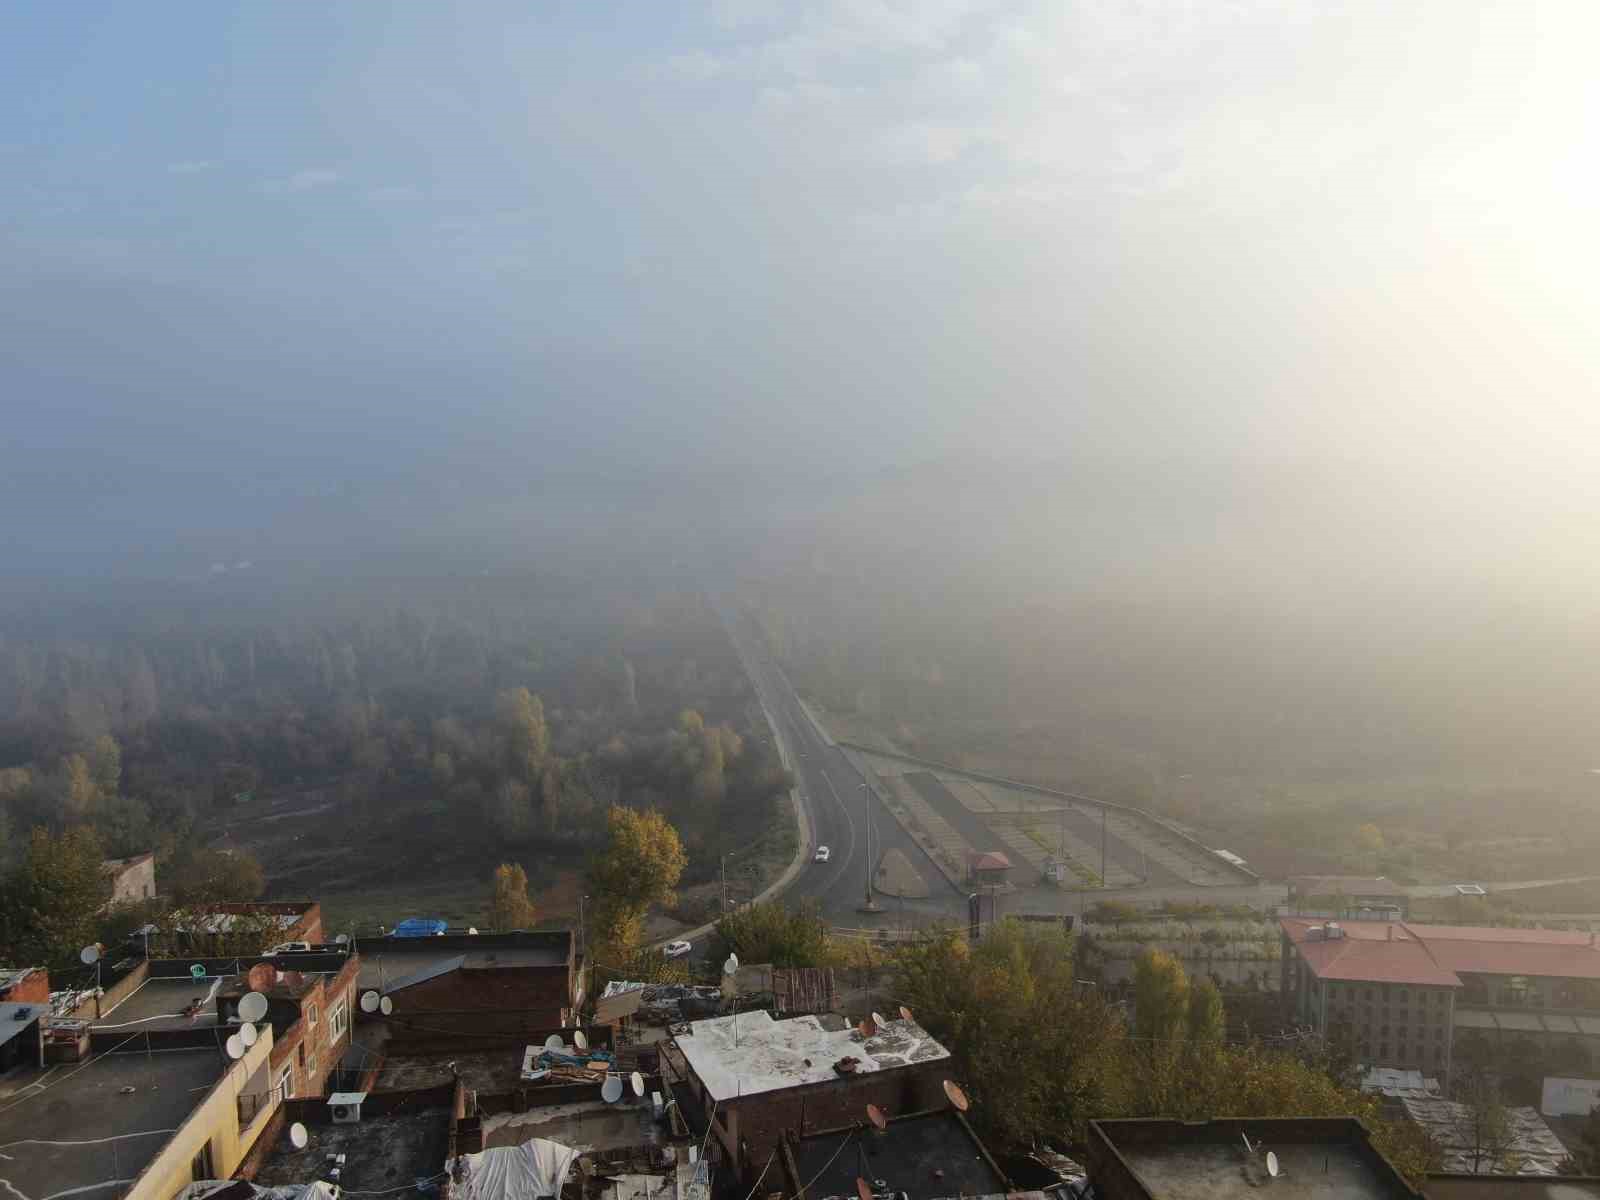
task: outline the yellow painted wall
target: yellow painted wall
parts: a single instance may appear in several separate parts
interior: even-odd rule
[[[271,1025],[262,1023],[258,1039],[242,1058],[233,1063],[125,1194],[125,1200],[170,1200],[193,1180],[191,1162],[208,1141],[212,1145],[213,1179],[229,1180],[282,1101],[275,1093],[245,1130],[239,1127],[237,1097],[251,1077],[267,1068],[272,1044]]]

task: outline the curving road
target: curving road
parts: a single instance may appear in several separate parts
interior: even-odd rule
[[[769,653],[747,616],[729,608],[722,609],[729,636],[778,736],[781,755],[794,776],[813,834],[807,857],[820,845],[830,848],[828,863],[811,863],[785,893],[787,901],[814,900],[833,924],[850,927],[875,922],[861,913],[868,877],[888,848],[900,849],[922,877],[930,895],[926,900],[877,899],[889,919],[898,911],[955,916],[965,913],[965,897],[959,896],[884,806],[837,747],[827,745],[805,714],[791,685]]]

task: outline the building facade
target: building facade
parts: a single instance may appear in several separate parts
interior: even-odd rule
[[[155,864],[153,852],[146,853],[125,858],[104,860],[101,869],[111,886],[111,893],[107,903],[109,907],[152,899],[156,894]]]
[[[1502,1043],[1521,1038],[1541,1054],[1559,1047],[1591,1062],[1600,1061],[1600,945],[1593,934],[1550,930],[1425,925],[1396,921],[1332,921],[1287,916],[1281,919],[1282,947],[1280,986],[1286,1017],[1350,1047],[1364,1065],[1418,1070],[1447,1082],[1464,1040],[1482,1038]]]

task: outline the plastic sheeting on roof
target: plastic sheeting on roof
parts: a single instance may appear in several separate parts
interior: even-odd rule
[[[455,1182],[452,1187],[452,1200],[536,1200],[540,1197],[558,1197],[578,1151],[546,1139],[535,1138],[514,1147],[497,1147],[459,1157],[446,1165]]]
[[[394,937],[425,937],[445,934],[448,927],[443,919],[414,917],[406,919],[397,924],[392,933]]]

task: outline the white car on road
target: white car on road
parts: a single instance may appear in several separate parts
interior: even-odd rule
[[[830,850],[828,846],[822,845],[816,849],[813,862],[818,863],[826,863],[830,861]]]
[[[692,950],[692,943],[684,940],[678,940],[667,943],[661,951],[666,958],[678,958],[688,955]]]

